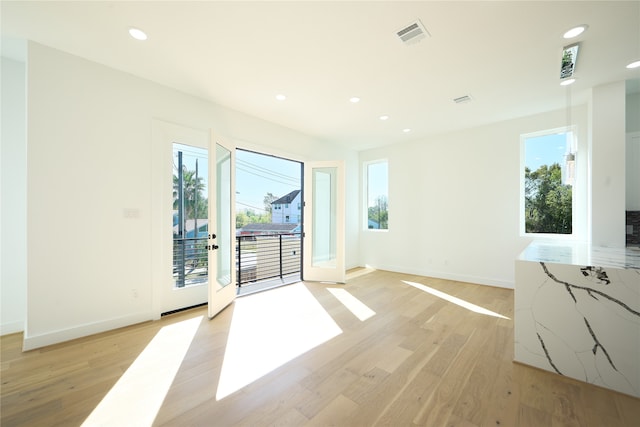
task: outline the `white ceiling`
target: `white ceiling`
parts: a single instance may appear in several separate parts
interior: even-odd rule
[[[9,55],[15,39],[29,39],[95,61],[299,131],[359,150],[566,107],[569,98],[573,104],[585,102],[590,87],[612,82],[640,78],[640,69],[628,70],[625,65],[640,58],[640,1],[508,1],[497,2],[371,1],[220,2],[216,1],[68,2],[1,1],[2,52]],[[577,82],[569,88],[558,86],[562,47],[572,43],[561,37],[572,26],[588,23],[588,31],[576,39],[581,42],[576,68]],[[397,38],[396,31],[419,18],[432,36],[408,47]],[[132,26],[142,28],[150,37],[144,42],[133,40],[126,31]],[[469,94],[474,101],[456,105],[452,99]],[[283,103],[274,98],[279,92],[288,96]],[[353,95],[362,98],[356,105],[348,101]],[[378,120],[383,113],[391,117],[385,121]]]

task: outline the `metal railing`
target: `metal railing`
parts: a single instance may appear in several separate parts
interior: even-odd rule
[[[250,283],[268,279],[279,278],[301,272],[301,233],[289,233],[287,234],[259,235],[237,236],[236,249],[237,281],[239,286]]]
[[[278,278],[301,272],[301,233],[289,233],[286,234],[236,236],[236,252],[237,282],[239,286],[264,280]],[[201,238],[173,239],[173,277],[178,288],[206,282],[208,275],[208,266],[207,237]]]
[[[208,275],[208,268],[207,237],[201,238],[185,238],[181,239],[175,238],[173,241],[173,277],[176,282],[176,287],[183,287],[194,284],[206,282]]]

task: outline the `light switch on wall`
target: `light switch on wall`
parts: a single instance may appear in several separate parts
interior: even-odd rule
[[[633,225],[626,225],[626,234],[630,235],[633,234]]]

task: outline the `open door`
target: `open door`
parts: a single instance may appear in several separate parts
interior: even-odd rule
[[[236,241],[235,236],[235,147],[218,137],[212,134],[210,142],[210,164],[216,166],[209,169],[209,213],[210,223],[208,245],[207,243],[209,265],[208,317],[212,318],[235,300],[237,292],[236,287],[235,248]]]
[[[303,280],[345,283],[345,203],[344,196],[345,190],[344,163],[340,161],[328,162],[306,162],[304,166],[304,223]]]

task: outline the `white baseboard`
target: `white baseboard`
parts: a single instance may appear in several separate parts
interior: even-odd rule
[[[23,351],[26,351],[79,338],[103,332],[152,320],[154,315],[150,312],[144,312],[121,317],[78,326],[62,330],[53,331],[43,334],[33,336],[29,336],[26,330],[23,345]]]
[[[14,322],[10,322],[2,324],[0,324],[0,336],[2,336],[15,333],[23,332],[24,330],[24,322],[22,321],[16,321]]]
[[[368,265],[368,267],[383,270],[407,274],[410,274],[422,276],[462,282],[497,287],[511,289],[515,289],[515,283],[499,279],[450,273],[417,268],[406,268],[389,265],[382,265],[376,266],[372,265]]]

